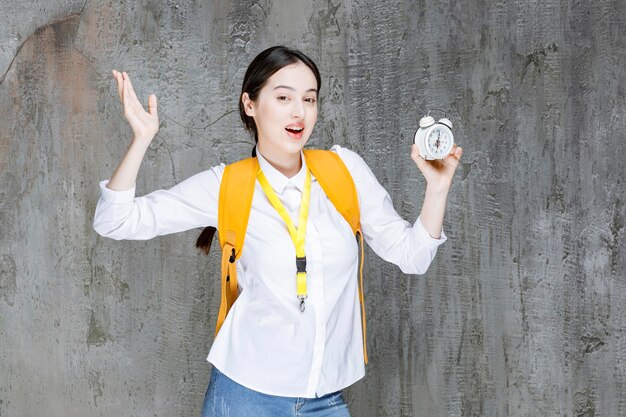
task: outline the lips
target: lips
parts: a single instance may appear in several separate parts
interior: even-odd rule
[[[295,124],[291,124],[289,125],[285,128],[287,131],[295,134],[300,133],[304,130],[304,125],[301,123],[297,123]]]
[[[290,137],[297,140],[302,138],[304,129],[304,125],[301,123],[294,123],[296,124],[291,124],[285,127],[285,129]]]

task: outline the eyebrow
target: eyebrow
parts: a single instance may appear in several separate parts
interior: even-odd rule
[[[274,88],[274,90],[281,88],[284,88],[292,91],[296,91],[295,88],[289,86],[279,85]],[[313,92],[317,93],[317,89],[313,88],[310,89],[305,92]]]

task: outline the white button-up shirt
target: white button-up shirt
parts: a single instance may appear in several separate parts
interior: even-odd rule
[[[285,223],[269,201],[257,180],[242,254],[237,263],[239,295],[213,342],[207,360],[235,382],[254,390],[273,395],[311,398],[344,389],[365,375],[358,287],[358,245],[350,227],[324,193],[313,176],[305,248],[307,263],[307,297],[305,312],[300,311],[296,287],[295,248]],[[168,190],[158,190],[141,197],[135,197],[135,187],[120,192],[105,187],[109,180],[100,181],[101,195],[95,213],[93,228],[101,235],[115,239],[149,239],[156,236],[207,226],[216,226],[220,183],[225,165],[221,164],[190,177]],[[424,274],[439,248],[446,238],[442,230],[440,239],[431,238],[418,218],[413,225],[401,218],[394,209],[389,195],[360,156],[336,144],[331,150],[337,153],[350,171],[357,189],[362,231],[366,242],[382,258],[397,265],[406,274]],[[307,167],[303,155],[301,171],[289,179],[274,168],[257,152],[260,167],[297,227],[300,204]]]

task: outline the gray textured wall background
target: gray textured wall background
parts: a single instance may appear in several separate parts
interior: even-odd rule
[[[317,61],[323,75],[321,114],[311,145],[326,149],[336,142],[360,153],[392,196],[398,212],[412,222],[419,213],[425,183],[408,155],[414,130],[424,108],[448,108],[465,153],[452,189],[444,227],[450,238],[425,276],[406,276],[368,251],[365,288],[368,311],[370,363],[366,378],[345,391],[353,416],[626,416],[626,325],[624,139],[625,132],[626,4],[619,0],[376,1],[182,1],[6,1],[0,3],[0,416],[198,416],[210,370],[205,358],[211,343],[219,299],[218,250],[207,259],[192,249],[199,230],[143,241],[117,242],[99,237],[91,228],[100,179],[109,178],[127,148],[131,133],[121,111],[110,69],[128,70],[141,100],[156,92],[162,126],[146,156],[138,180],[138,195],[170,186],[209,166],[247,156],[252,145],[236,114],[239,87],[247,64],[262,48],[281,43],[300,48]]]

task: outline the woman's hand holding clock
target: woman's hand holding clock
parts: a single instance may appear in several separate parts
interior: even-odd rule
[[[462,155],[462,148],[454,144],[450,153],[443,159],[427,160],[420,156],[419,149],[417,144],[412,145],[411,157],[415,162],[418,168],[424,176],[427,182],[428,187],[435,191],[447,191],[451,184],[452,179],[456,170],[460,163],[460,159]]]

